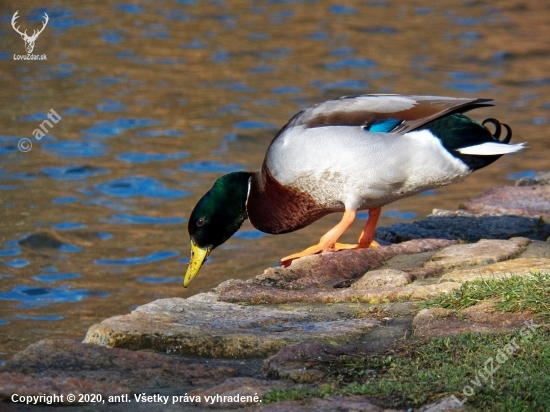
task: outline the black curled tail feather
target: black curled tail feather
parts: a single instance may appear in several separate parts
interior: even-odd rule
[[[497,142],[507,144],[511,141],[512,135],[512,131],[510,127],[506,124],[501,122],[494,118],[487,118],[481,123],[485,128],[493,137]],[[493,134],[486,125],[487,123],[491,124],[496,128]],[[500,140],[500,136],[502,131],[503,126],[506,130],[506,134],[502,140]]]
[[[461,153],[460,149],[490,143],[507,144],[510,140],[512,136],[511,128],[495,119],[491,118],[487,119],[481,124],[459,113],[455,113],[435,120],[423,126],[418,130],[427,129],[438,138],[443,146],[451,155],[465,163],[472,171],[480,169],[487,166],[495,161],[503,155],[499,154],[495,155],[485,155]],[[500,140],[503,133],[503,129],[506,130],[506,135]],[[489,130],[494,128],[494,131]]]

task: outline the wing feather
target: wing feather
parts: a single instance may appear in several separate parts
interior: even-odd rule
[[[450,113],[463,112],[479,107],[492,106],[492,99],[440,97],[434,96],[397,95],[385,94],[371,94],[358,96],[347,96],[317,104],[303,110],[295,115],[279,132],[277,136],[290,127],[303,125],[308,128],[331,126],[367,126],[382,122],[387,119],[397,119],[403,121],[391,133],[403,134],[416,129],[427,123]]]

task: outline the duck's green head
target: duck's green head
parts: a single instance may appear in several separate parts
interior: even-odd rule
[[[183,281],[183,286],[187,287],[196,276],[205,260],[212,250],[226,241],[238,230],[247,217],[246,204],[251,173],[247,172],[235,172],[223,176],[216,181],[211,189],[202,197],[193,210],[189,219],[188,228],[191,240],[191,259]]]

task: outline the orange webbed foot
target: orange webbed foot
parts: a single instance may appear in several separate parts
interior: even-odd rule
[[[340,222],[333,228],[323,236],[318,244],[310,247],[301,252],[296,253],[283,258],[279,261],[283,267],[288,267],[293,260],[306,256],[313,255],[321,252],[342,250],[361,249],[373,247],[380,247],[380,244],[374,240],[374,233],[379,216],[382,208],[369,209],[369,218],[360,236],[358,244],[348,244],[336,243],[338,239],[351,224],[355,218],[356,212],[353,210],[346,210]]]
[[[337,240],[342,234],[351,224],[354,221],[356,213],[354,210],[346,210],[340,222],[323,236],[320,240],[318,244],[310,247],[301,252],[296,253],[285,257],[280,260],[283,267],[289,266],[292,261],[298,258],[315,254],[326,251],[333,250]]]
[[[302,257],[317,254],[323,252],[331,251],[350,250],[356,250],[360,249],[369,248],[380,247],[379,243],[373,240],[368,246],[364,247],[359,244],[351,244],[335,243],[333,247],[329,249],[325,250],[318,244],[310,247],[301,252],[296,253],[285,257],[280,260],[281,266],[286,267],[290,266],[292,261]]]

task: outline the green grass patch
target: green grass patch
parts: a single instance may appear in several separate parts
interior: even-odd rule
[[[546,318],[550,316],[550,273],[534,272],[528,276],[514,276],[503,278],[476,280],[463,283],[461,287],[448,294],[444,294],[434,299],[424,302],[419,306],[426,308],[435,306],[459,310],[469,307],[485,300],[495,302],[495,309],[510,312],[518,312],[527,311]]]
[[[417,407],[446,395],[454,395],[472,411],[546,411],[550,402],[550,374],[550,332],[542,325],[528,336],[526,332],[517,331],[510,333],[495,335],[468,334],[444,338],[436,338],[425,341],[413,341],[394,351],[362,358],[343,356],[336,361],[317,365],[328,374],[316,387],[295,387],[288,389],[271,391],[264,396],[263,402],[274,402],[286,400],[302,400],[312,397],[325,397],[337,395],[365,395],[376,398],[379,406],[387,408],[402,408]]]
[[[447,395],[453,395],[472,411],[547,411],[550,404],[550,377],[547,372],[550,368],[550,329],[543,325],[550,318],[550,273],[534,272],[530,275],[465,282],[459,289],[423,303],[421,307],[440,307],[460,310],[484,301],[495,302],[495,309],[508,312],[531,312],[536,323],[542,324],[534,332],[526,328],[509,333],[493,335],[471,334],[425,340],[414,339],[393,351],[366,357],[341,356],[337,361],[317,364],[316,368],[326,372],[326,377],[314,387],[298,386],[283,390],[273,390],[265,395],[264,402],[274,402],[286,400],[302,400],[313,397],[365,395],[375,398],[378,405],[387,408],[415,408]]]

